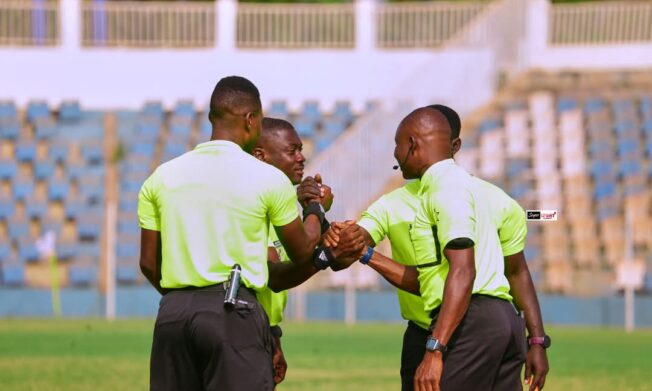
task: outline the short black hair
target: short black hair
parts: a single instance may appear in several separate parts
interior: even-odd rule
[[[455,139],[460,136],[461,128],[461,120],[457,112],[451,108],[447,106],[439,104],[428,105],[427,107],[438,111],[445,116],[448,122],[451,129],[451,139]]]
[[[264,117],[262,121],[262,133],[271,132],[269,133],[276,132],[282,130],[289,130],[294,131],[295,129],[291,123],[283,119],[274,118],[268,117]]]
[[[259,91],[253,83],[244,77],[236,76],[229,76],[221,79],[216,85],[211,96],[210,105],[209,119],[218,118],[222,118],[226,115],[244,115],[250,112],[257,112],[262,110]]]

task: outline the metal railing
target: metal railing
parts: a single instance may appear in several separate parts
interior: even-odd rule
[[[214,47],[216,38],[215,29],[216,18],[215,5],[211,2],[203,3],[181,2],[183,3],[165,2],[114,2],[109,1],[100,3],[82,2],[82,45],[88,47],[129,47],[146,48],[169,47],[191,48],[202,47]]]
[[[256,4],[240,3],[238,7],[237,24],[237,46],[243,48],[282,48],[286,49],[301,48],[353,48],[355,44],[355,13],[353,4]]]
[[[459,2],[453,3],[441,2],[385,4],[378,4],[376,19],[376,38],[378,47],[388,48],[438,47],[464,30],[473,19],[486,8],[488,2]]]
[[[647,2],[615,2],[592,4],[562,4],[552,5],[549,20],[549,43],[553,45],[592,45],[625,43],[652,42],[652,3]]]
[[[38,2],[30,0],[4,0],[0,2],[0,45],[5,46],[52,46],[58,44],[60,35],[59,12],[58,0],[43,0]]]

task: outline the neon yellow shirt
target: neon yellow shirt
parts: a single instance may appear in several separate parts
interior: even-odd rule
[[[259,301],[269,318],[270,326],[275,326],[282,322],[284,315],[284,311],[287,304],[287,291],[283,291],[276,293],[267,287],[257,292],[257,297]],[[269,240],[269,247],[273,247],[277,253],[281,262],[289,262],[290,260],[277,235],[273,227],[270,227]]]
[[[492,213],[492,206],[489,201],[483,197],[483,185],[461,168],[451,159],[447,159],[431,166],[422,177],[420,193],[421,202],[415,220],[411,235],[418,265],[424,265],[418,269],[422,297],[424,301],[424,308],[428,313],[441,305],[444,286],[449,269],[449,263],[444,254],[444,250],[450,241],[459,238],[470,238],[474,243],[476,277],[473,284],[472,293],[483,294],[511,300],[510,288],[504,273],[504,260],[496,224],[496,219]]]
[[[419,203],[418,191],[421,183],[417,180],[409,182],[405,185],[381,197],[370,206],[362,215],[358,224],[368,232],[376,245],[386,237],[391,241],[392,259],[404,265],[415,266],[416,260],[410,236],[410,228],[414,220]],[[397,294],[402,317],[407,320],[411,320],[421,327],[427,329],[431,321],[429,314],[424,311],[424,304],[422,298],[397,288]]]
[[[207,286],[227,280],[232,266],[237,263],[242,267],[242,279],[245,286],[257,289],[265,287],[268,279],[267,258],[268,233],[270,224],[283,227],[298,217],[296,192],[286,175],[274,167],[260,161],[243,151],[237,144],[222,140],[200,143],[195,149],[159,166],[143,185],[139,195],[138,209],[139,223],[142,228],[161,232],[162,244],[161,286],[165,288],[179,288],[189,286]]]

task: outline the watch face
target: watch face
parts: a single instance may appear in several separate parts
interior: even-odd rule
[[[544,335],[544,338],[543,347],[546,348],[550,347],[551,343],[551,340],[549,336],[548,335]]]

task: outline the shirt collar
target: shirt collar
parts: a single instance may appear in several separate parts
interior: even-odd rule
[[[455,161],[451,158],[443,160],[442,160],[436,163],[435,163],[428,168],[424,174],[424,178],[426,175],[431,176],[436,176],[440,174],[449,167],[453,165],[455,165]]]
[[[195,147],[196,151],[198,149],[213,148],[230,148],[242,150],[242,148],[237,144],[231,141],[225,140],[212,140],[210,141],[204,142],[199,144]]]

